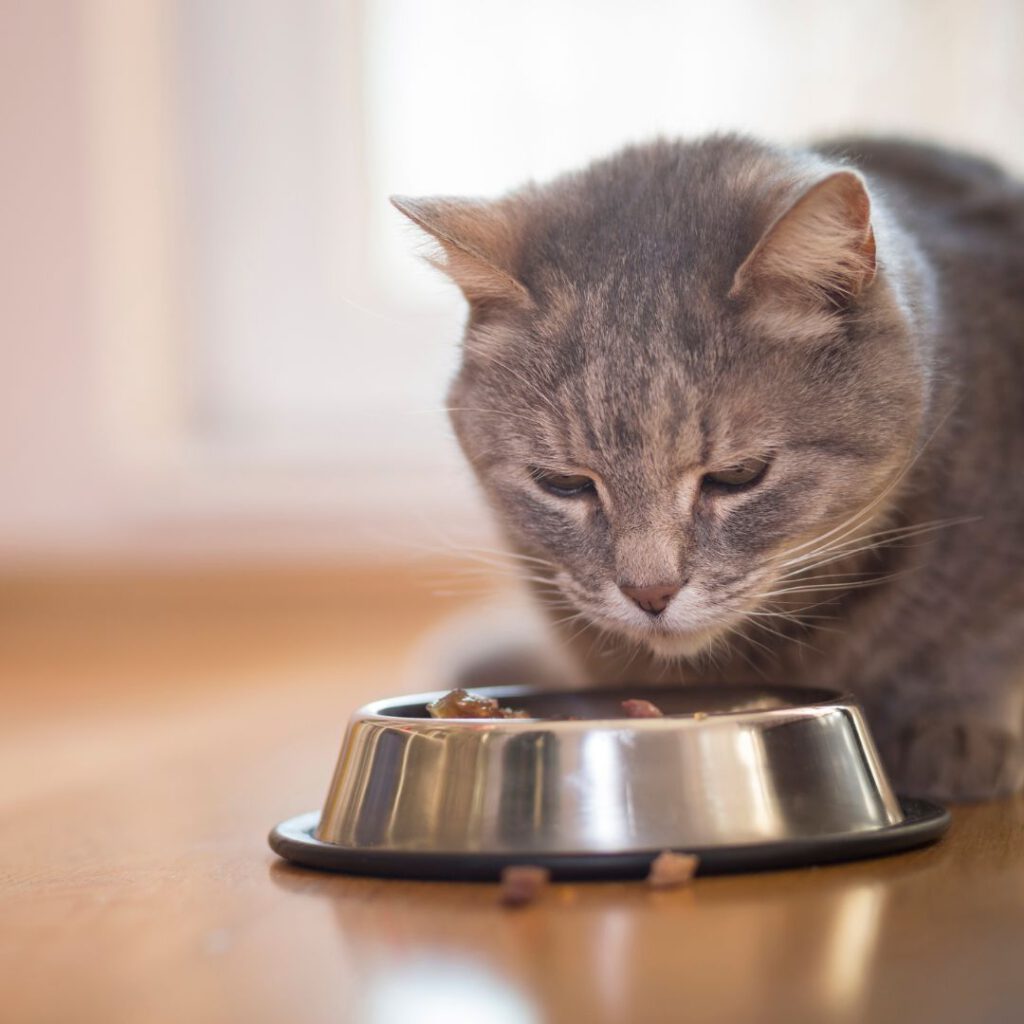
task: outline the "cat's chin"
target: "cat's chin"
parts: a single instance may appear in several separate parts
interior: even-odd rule
[[[649,634],[644,637],[644,642],[655,657],[665,659],[696,656],[707,649],[721,633],[720,629],[708,628],[682,633],[665,633]]]

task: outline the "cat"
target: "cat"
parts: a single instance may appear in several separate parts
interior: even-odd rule
[[[731,680],[832,685],[859,698],[898,790],[960,801],[1009,794],[1024,786],[1024,188],[994,164],[936,146],[856,137],[792,151],[733,134],[632,146],[545,185],[530,185],[496,200],[393,197],[392,203],[434,240],[433,260],[460,287],[469,305],[460,367],[449,394],[453,427],[519,565],[581,679],[596,683]]]

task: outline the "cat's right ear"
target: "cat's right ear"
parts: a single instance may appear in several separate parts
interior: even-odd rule
[[[431,236],[440,248],[427,256],[428,261],[446,273],[459,287],[473,307],[507,305],[526,307],[532,304],[529,292],[517,278],[515,272],[520,237],[514,213],[508,204],[446,197],[418,198],[392,196],[390,202],[402,213]]]

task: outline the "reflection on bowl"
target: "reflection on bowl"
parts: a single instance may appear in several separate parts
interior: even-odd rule
[[[424,709],[435,693],[368,704],[353,717],[315,836],[324,843],[369,850],[460,854],[616,853],[800,840],[886,828],[901,823],[904,813],[885,776],[859,708],[851,699],[823,690],[734,686],[558,693],[509,688],[485,691],[507,705],[527,710],[533,718],[500,720],[433,720]],[[666,714],[662,719],[621,718],[620,702],[627,697],[653,699]]]

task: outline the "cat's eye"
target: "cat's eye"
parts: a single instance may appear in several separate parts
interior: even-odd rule
[[[536,482],[550,494],[560,497],[574,497],[595,492],[594,482],[590,477],[580,474],[562,474],[551,472],[533,467],[530,472]]]
[[[702,485],[708,489],[723,491],[737,491],[752,486],[760,481],[768,468],[769,460],[761,458],[748,458],[731,466],[704,475]]]

